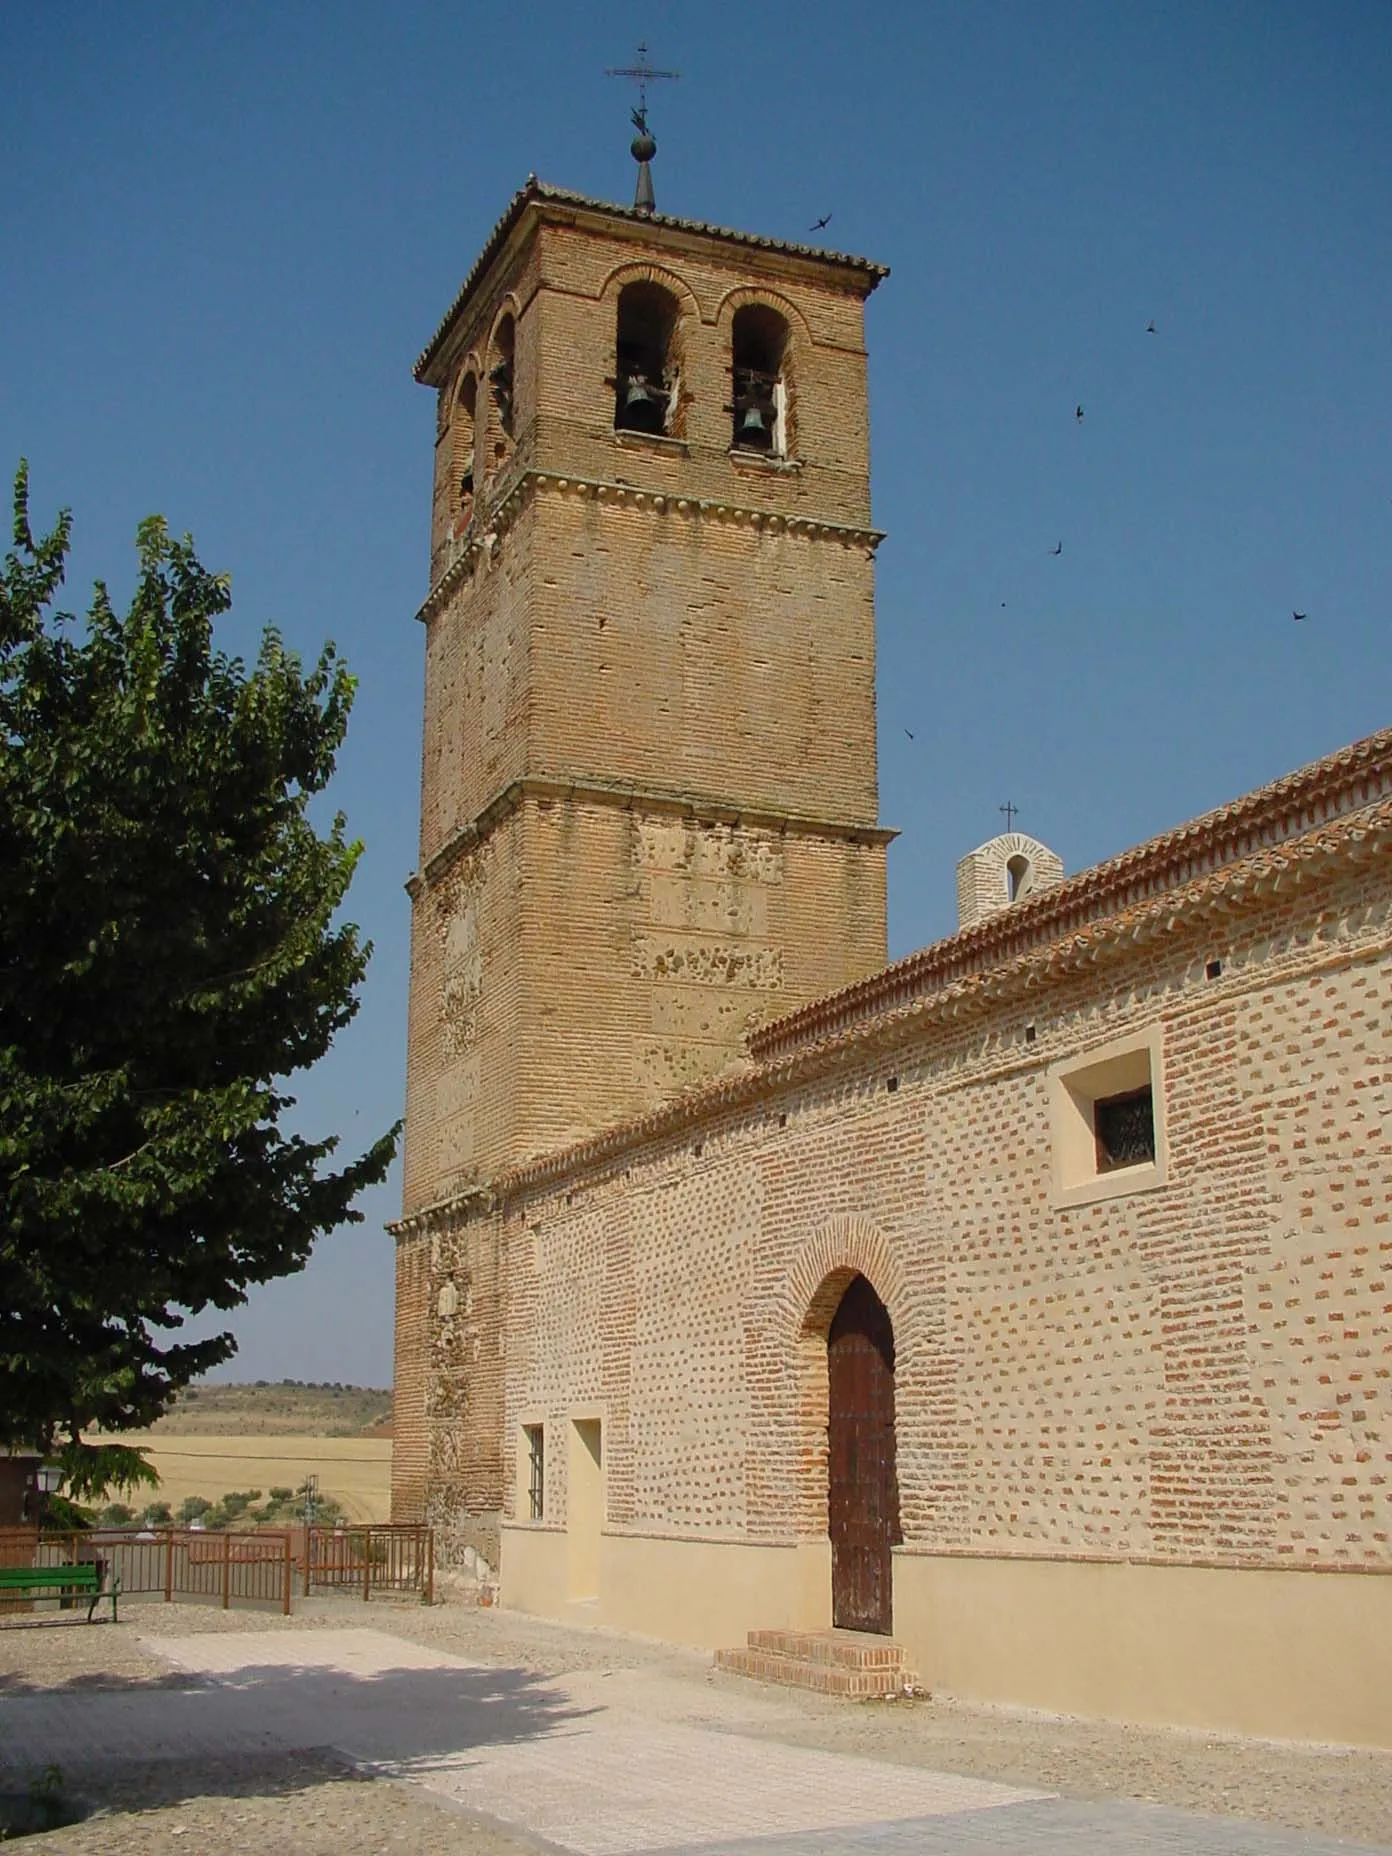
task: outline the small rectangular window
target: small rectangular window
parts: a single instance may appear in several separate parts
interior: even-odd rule
[[[1154,1024],[1063,1059],[1049,1067],[1048,1082],[1053,1159],[1052,1202],[1057,1206],[1077,1205],[1160,1188],[1167,1184],[1166,1103],[1163,1026]]]
[[[1094,1100],[1093,1108],[1097,1171],[1104,1173],[1131,1166],[1154,1163],[1156,1155],[1153,1096],[1151,1086]]]
[[[539,1521],[544,1518],[545,1459],[544,1430],[543,1425],[529,1425],[523,1427],[528,1456],[527,1464],[528,1520]]]

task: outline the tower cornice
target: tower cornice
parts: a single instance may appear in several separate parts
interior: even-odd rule
[[[486,516],[445,546],[445,564],[415,616],[424,623],[433,618],[482,562],[490,561],[527,501],[542,491],[693,520],[705,519],[745,526],[775,535],[784,534],[818,540],[832,540],[873,554],[885,537],[885,531],[842,524],[812,516],[781,513],[724,500],[680,495],[671,491],[527,467],[520,472]]]
[[[737,804],[726,795],[646,786],[599,777],[540,772],[516,777],[495,793],[475,817],[452,834],[404,884],[412,898],[437,884],[459,858],[482,843],[527,800],[569,801],[692,818],[705,824],[773,831],[797,836],[829,838],[884,848],[899,835],[898,830],[846,819],[827,819],[804,814]]]
[[[840,276],[847,288],[864,298],[889,274],[887,267],[859,256],[766,237],[715,224],[618,205],[544,183],[532,174],[513,198],[492,231],[438,327],[412,369],[417,382],[433,386],[444,385],[441,363],[453,328],[485,284],[497,260],[528,213],[537,224],[547,219],[562,222],[592,221],[596,229],[622,234],[628,231],[647,248],[668,241],[688,247],[718,244],[738,246],[745,255],[764,252],[797,275]]]

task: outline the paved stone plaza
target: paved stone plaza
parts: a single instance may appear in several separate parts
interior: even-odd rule
[[[501,1833],[490,1849],[552,1848],[589,1856],[641,1856],[641,1852],[701,1852],[704,1856],[792,1856],[796,1852],[1020,1852],[1055,1848],[1111,1856],[1297,1856],[1375,1846],[1127,1801],[1088,1803],[1032,1789],[769,1738],[782,1699],[757,1685],[726,1679],[703,1689],[657,1662],[626,1667],[579,1667],[558,1675],[471,1659],[385,1630],[314,1620],[296,1628],[178,1631],[168,1612],[138,1646],[163,1672],[137,1687],[40,1689],[0,1694],[0,1783],[12,1784],[51,1762],[111,1771],[126,1763],[166,1761],[196,1773],[200,1761],[270,1761],[313,1750],[332,1754],[379,1783],[362,1787],[354,1820],[363,1838],[344,1849],[382,1850],[412,1838],[374,1832],[371,1803],[404,1791],[440,1807],[424,1849],[481,1848],[473,1834],[482,1825]],[[60,1847],[116,1850],[120,1818],[110,1818],[103,1842],[95,1824],[56,1836]],[[187,1838],[171,1848],[216,1850],[224,1845]],[[81,1644],[116,1638],[83,1629]]]

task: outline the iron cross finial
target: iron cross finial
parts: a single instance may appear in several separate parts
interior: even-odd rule
[[[680,77],[679,71],[655,68],[650,64],[647,43],[639,42],[636,63],[629,67],[606,67],[606,75],[634,80],[639,86],[639,99],[637,107],[632,113],[632,118],[640,133],[647,133],[647,115],[646,89],[648,82],[655,80],[674,80]]]
[[[1013,830],[1013,820],[1018,814],[1018,810],[1012,802],[1008,801],[998,807],[999,811],[1005,816],[1007,833]]]
[[[630,150],[639,167],[634,207],[639,214],[650,217],[656,209],[650,164],[657,151],[657,144],[648,126],[646,92],[647,83],[657,79],[677,79],[680,72],[655,68],[650,63],[646,43],[640,43],[637,49],[637,63],[631,67],[608,67],[605,74],[636,81],[639,88],[639,103],[631,112],[631,119],[637,131]]]

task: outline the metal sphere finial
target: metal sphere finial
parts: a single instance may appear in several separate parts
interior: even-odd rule
[[[647,119],[646,86],[652,79],[673,79],[679,76],[678,72],[656,69],[649,63],[647,44],[639,44],[637,64],[629,67],[609,68],[607,75],[622,77],[636,81],[639,87],[639,104],[631,113],[631,119],[638,132],[631,143],[631,154],[639,166],[634,206],[639,213],[650,214],[655,210],[655,197],[649,164],[657,153],[657,144],[648,127]]]

